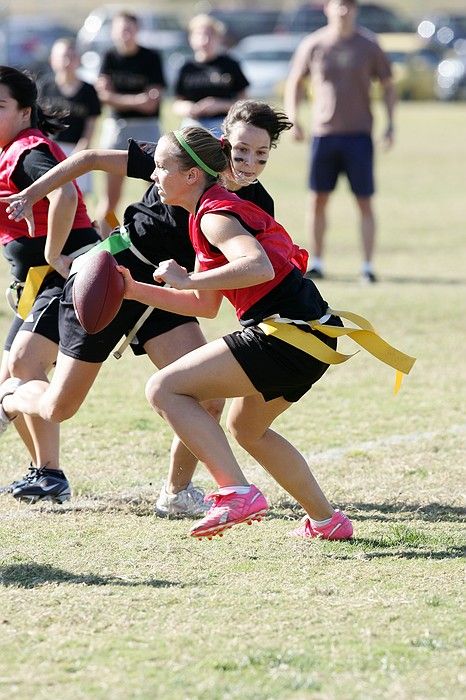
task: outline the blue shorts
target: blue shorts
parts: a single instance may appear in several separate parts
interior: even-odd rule
[[[344,172],[348,179],[353,193],[359,197],[368,197],[374,195],[373,154],[373,145],[371,136],[367,134],[345,134],[313,137],[311,147],[311,161],[309,181],[310,189],[316,192],[330,192],[334,190],[339,175]]]

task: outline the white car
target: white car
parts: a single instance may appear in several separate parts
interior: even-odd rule
[[[275,96],[280,93],[283,88],[283,84],[287,76],[291,59],[299,43],[306,33],[289,33],[285,34],[275,33],[277,34],[252,35],[241,40],[234,49],[234,55],[240,62],[243,71],[250,84],[248,91],[249,96],[255,98],[263,98]]]
[[[170,86],[178,69],[184,58],[192,54],[188,44],[186,32],[175,14],[156,10],[146,6],[123,5],[115,3],[103,5],[95,8],[86,18],[82,26],[77,33],[77,42],[81,55],[81,78],[93,83],[98,76],[102,59],[104,52],[112,46],[111,31],[112,18],[118,12],[123,10],[132,12],[140,21],[140,30],[138,34],[138,43],[149,48],[157,49],[162,55],[165,77]]]

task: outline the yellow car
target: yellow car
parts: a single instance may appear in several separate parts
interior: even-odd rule
[[[427,46],[425,41],[416,33],[381,33],[376,36],[380,45],[389,57],[392,64],[394,83],[400,99],[410,99],[427,100],[436,98],[436,69],[440,59],[439,54],[433,49]]]

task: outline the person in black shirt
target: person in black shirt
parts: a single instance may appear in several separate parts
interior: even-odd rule
[[[249,84],[237,61],[221,51],[225,28],[222,22],[204,14],[195,16],[189,23],[189,41],[194,53],[194,60],[188,60],[181,68],[174,88],[175,98],[173,105],[174,114],[182,118],[182,126],[193,125],[201,125],[218,137],[222,134],[222,123],[229,109],[238,99],[242,99]]]
[[[137,17],[125,12],[120,12],[114,16],[112,23],[112,39],[115,46],[104,55],[99,78],[95,84],[99,98],[110,110],[110,114],[103,122],[100,147],[107,149],[126,149],[129,138],[144,141],[156,142],[160,135],[159,121],[161,97],[166,84],[163,72],[162,61],[159,52],[140,46],[137,42],[139,23]],[[116,209],[121,196],[123,177],[109,172],[107,176],[106,194],[98,205],[96,217],[100,224],[102,233],[106,235],[109,231],[104,218]]]
[[[63,298],[60,321],[60,351],[54,377],[56,408],[55,421],[73,414],[83,401],[102,364],[123,335],[129,333],[146,309],[142,304],[125,301],[113,322],[100,333],[88,336],[79,324],[71,304],[73,277],[67,283]],[[131,248],[115,255],[119,263],[129,268],[136,279],[153,284],[152,273],[160,261],[172,257],[187,269],[193,269],[195,256],[188,235],[188,218],[185,209],[162,204],[156,186],[152,183],[140,201],[130,205],[125,210],[123,224],[138,255]],[[241,197],[255,203],[270,214],[274,214],[274,201],[257,179],[265,168],[271,148],[276,146],[281,132],[292,127],[285,115],[263,103],[246,100],[237,103],[230,109],[224,123],[225,134],[232,145],[232,165],[227,185]],[[150,181],[154,166],[153,154],[156,144],[130,141],[128,151],[108,151],[90,150],[75,154],[34,186],[10,201],[14,216],[30,216],[29,206],[52,188],[91,169],[97,169]],[[136,334],[131,346],[135,354],[147,353],[156,367],[162,367],[189,351],[205,343],[205,339],[195,319],[153,310]],[[168,478],[157,500],[156,511],[159,515],[198,515],[203,507],[203,493],[191,483],[197,461],[176,436],[172,448]],[[28,395],[17,410],[38,411],[37,398]],[[212,414],[219,416],[224,402],[214,401],[209,403]],[[42,410],[47,405],[47,386],[43,385]],[[67,378],[63,379],[63,366],[68,370]]]
[[[51,49],[50,60],[53,75],[48,75],[39,82],[38,87],[41,104],[51,110],[57,110],[66,114],[66,122],[68,126],[60,133],[56,140],[66,155],[89,147],[94,134],[97,118],[101,113],[101,105],[94,86],[81,80],[77,72],[80,62],[74,38],[65,37],[56,40]],[[88,173],[79,178],[78,185],[84,195],[93,192],[92,174]]]

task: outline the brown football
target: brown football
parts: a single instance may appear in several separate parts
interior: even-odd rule
[[[124,280],[122,275],[117,271],[115,258],[107,251],[103,250],[91,255],[84,265],[79,270],[74,278],[72,295],[75,312],[81,325],[87,333],[94,334],[103,330],[114,318],[120,309],[124,296]]]

